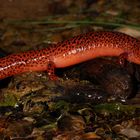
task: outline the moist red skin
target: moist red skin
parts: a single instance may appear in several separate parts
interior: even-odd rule
[[[51,79],[55,79],[54,70],[56,68],[61,68],[69,66],[83,62],[92,59],[103,56],[123,56],[123,54],[128,61],[138,64],[140,64],[140,41],[128,35],[121,33],[117,32],[105,31],[100,31],[98,32],[91,32],[84,34],[82,34],[72,38],[65,41],[60,42],[54,45],[51,45],[45,49],[25,52],[24,53],[14,54],[8,56],[0,59],[0,79],[3,79],[10,76],[25,72],[32,71],[48,71],[48,73]]]

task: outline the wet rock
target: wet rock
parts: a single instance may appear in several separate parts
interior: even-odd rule
[[[79,79],[86,80],[90,81],[95,84],[100,85],[105,92],[110,95],[112,100],[120,99],[118,100],[124,101],[128,98],[132,96],[132,94],[134,94],[136,89],[135,88],[135,83],[134,78],[131,73],[133,73],[132,67],[131,66],[127,67],[129,68],[129,70],[124,67],[122,67],[113,60],[100,59],[96,59],[82,64],[81,64],[74,68],[71,68],[70,71],[67,71],[63,74],[67,76],[66,77],[70,78]]]
[[[93,85],[89,83],[82,84],[82,82],[80,85],[80,83],[76,85],[74,85],[72,86],[67,88],[65,92],[65,95],[63,97],[59,97],[60,100],[60,98],[70,102],[73,103],[91,103],[96,104],[101,103],[107,101],[108,96],[103,89],[99,86]]]

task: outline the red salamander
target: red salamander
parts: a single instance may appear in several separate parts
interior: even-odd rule
[[[135,38],[125,34],[117,32],[105,31],[100,31],[96,32],[91,32],[84,34],[79,35],[70,39],[60,42],[54,45],[50,45],[50,46],[44,49],[25,52],[17,54],[13,54],[6,57],[1,58],[0,61],[0,79],[1,79],[17,74],[30,71],[47,71],[51,79],[55,79],[54,70],[56,68],[61,68],[69,66],[83,62],[97,57],[106,56],[119,56],[125,54],[125,57],[127,53],[127,55],[126,59],[131,62],[133,62],[137,64],[140,64],[140,41]]]

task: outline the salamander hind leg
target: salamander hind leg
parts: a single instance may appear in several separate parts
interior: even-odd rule
[[[55,74],[55,64],[51,61],[49,61],[47,68],[47,72],[50,79],[51,80],[57,80],[58,78]]]

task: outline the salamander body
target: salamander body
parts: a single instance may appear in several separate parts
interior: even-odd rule
[[[1,79],[17,74],[30,71],[48,71],[48,73],[51,79],[55,77],[54,73],[54,69],[57,68],[61,68],[66,67],[86,61],[97,57],[108,56],[119,56],[125,54],[125,57],[127,53],[127,55],[126,59],[131,62],[138,64],[140,64],[140,41],[128,35],[121,33],[117,32],[105,31],[99,31],[95,32],[91,32],[84,34],[79,35],[67,40],[58,43],[41,50],[35,50],[7,56],[0,59],[0,79]]]

